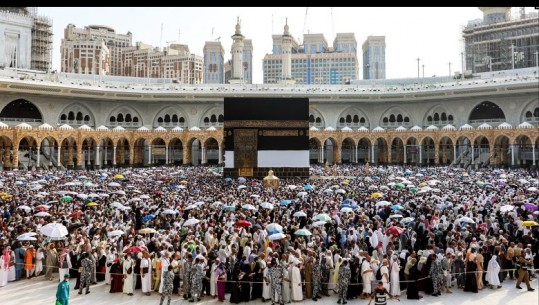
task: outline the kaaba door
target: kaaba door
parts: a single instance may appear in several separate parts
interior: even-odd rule
[[[253,168],[257,167],[257,155],[258,151],[257,144],[257,129],[234,129],[234,166],[237,168]]]

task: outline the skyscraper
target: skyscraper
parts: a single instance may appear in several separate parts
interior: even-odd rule
[[[206,41],[203,49],[204,57],[204,83],[208,84],[213,83],[213,84],[218,83],[222,84],[225,83],[224,58],[225,51],[220,41]]]
[[[385,36],[368,36],[366,40],[362,45],[363,57],[363,79],[386,79],[385,51],[386,46],[385,41]]]

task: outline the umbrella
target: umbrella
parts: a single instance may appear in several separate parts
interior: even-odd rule
[[[221,206],[224,204],[220,201],[216,201],[212,203],[211,206],[215,207],[220,206]]]
[[[306,213],[302,211],[297,211],[299,212],[296,212],[292,215],[295,217],[306,217],[307,215]]]
[[[313,222],[313,226],[315,226],[316,227],[325,225],[327,223],[326,221],[318,220],[320,221]]]
[[[120,187],[121,185],[119,183],[115,182],[112,182],[107,185],[110,187]]]
[[[380,193],[378,192],[377,192],[372,194],[371,193],[371,198],[379,198],[384,196]]]
[[[123,208],[124,206],[120,203],[116,201],[114,203],[113,201],[110,205],[111,207],[116,208]]]
[[[47,212],[43,211],[41,212],[37,212],[39,213],[34,214],[34,216],[41,217],[51,216],[52,215]]]
[[[402,183],[397,183],[394,185],[398,188],[402,188],[401,189],[405,187],[406,186]]]
[[[414,193],[417,193],[418,192],[418,188],[414,187],[410,188],[410,191]]]
[[[229,211],[233,211],[235,210],[235,206],[231,205],[227,205],[223,207],[223,209]]]
[[[391,203],[387,201],[380,201],[376,203],[375,206],[376,207],[386,206],[391,205]]]
[[[297,195],[298,197],[302,197],[307,195],[307,192],[303,191],[301,193],[300,191]]]
[[[323,214],[317,214],[317,215],[313,217],[313,219],[325,221],[329,222],[330,220],[331,222],[331,217],[327,214],[321,213]]]
[[[86,204],[89,208],[90,207],[98,206],[98,203],[94,202],[90,202]]]
[[[33,236],[28,234],[29,233],[25,233],[20,235],[17,237],[17,240],[22,241],[35,241],[38,239]]]
[[[349,207],[345,207],[341,208],[340,212],[342,213],[346,213],[353,212],[353,209]]]
[[[529,203],[527,203],[523,205],[523,208],[529,210],[535,211],[539,209],[538,208],[536,205]]]
[[[228,177],[224,179],[226,182],[231,182],[233,179],[229,177]]]
[[[142,220],[144,221],[142,222],[147,222],[155,218],[156,216],[152,214],[150,214],[145,216],[144,216]]]
[[[260,208],[261,207],[265,209],[269,209],[272,210],[274,208],[272,204],[268,202],[264,202],[260,204]]]
[[[305,229],[300,229],[294,232],[295,235],[306,236],[311,236],[312,234],[309,230]]]
[[[238,180],[239,183],[245,183],[246,182],[246,178],[242,177],[239,177]]]
[[[276,240],[279,240],[284,238],[287,236],[283,233],[277,233],[275,234],[269,235],[268,239],[272,241]]]
[[[251,210],[256,210],[258,209],[254,206],[250,204],[246,204],[242,205],[243,210],[244,209]]]
[[[295,185],[288,185],[287,188],[291,190],[294,190],[298,187]]]
[[[73,199],[73,197],[69,196],[64,196],[60,198],[60,201],[65,202],[72,201]]]
[[[121,230],[113,230],[115,231],[108,232],[107,235],[109,237],[120,236],[124,234],[125,234],[125,232]]]
[[[122,176],[124,175],[118,174],[114,176],[114,179],[123,179],[126,177]]]
[[[536,187],[529,187],[527,190],[527,191],[532,192],[537,192],[538,190],[538,188]]]
[[[245,220],[240,220],[234,225],[242,227],[248,227],[252,225],[249,221]]]
[[[347,192],[343,189],[338,189],[334,192],[337,194],[344,194]]]
[[[67,235],[69,234],[67,228],[63,225],[59,223],[50,223],[40,228],[40,231],[42,234],[51,238],[63,238]]]
[[[276,223],[271,223],[266,226],[266,230],[269,232],[276,231],[281,232],[283,231],[283,227],[280,225]]]
[[[25,205],[20,205],[22,206],[17,207],[17,209],[21,209],[27,211],[25,212],[30,212],[31,210],[31,208],[30,207]]]
[[[50,207],[45,205],[39,205],[35,207],[34,210],[39,211],[45,211],[49,210]]]
[[[133,246],[129,248],[125,250],[124,250],[123,254],[124,253],[128,254],[141,252],[146,250],[146,248],[141,247],[137,246]],[[140,232],[141,230],[145,230],[143,229],[142,229],[138,231]]]
[[[156,231],[155,229],[151,228],[145,228],[141,229],[137,232],[143,234],[148,234],[155,233]]]
[[[80,193],[82,194],[77,194],[76,197],[81,199],[84,200],[88,198],[88,196],[89,195],[85,194]]]
[[[400,210],[404,208],[400,205],[396,204],[396,205],[391,206],[391,210]]]
[[[199,223],[200,222],[199,220],[194,218],[191,218],[187,220],[183,223],[183,226],[191,226]]]
[[[407,218],[403,218],[400,222],[404,224],[410,223],[410,222],[414,220],[414,218],[412,217],[405,217]]]
[[[505,212],[512,211],[514,208],[514,206],[510,205],[505,205],[501,207],[500,210],[501,212]]]
[[[239,185],[237,189],[239,190],[243,189],[247,187],[246,185],[240,185],[240,187]]]
[[[309,184],[308,184],[304,186],[304,190],[307,191],[314,189],[313,188],[313,186]]]
[[[386,234],[395,235],[393,236],[398,236],[404,232],[404,230],[402,228],[394,226],[391,226],[386,229]]]
[[[162,213],[167,215],[172,214],[176,214],[178,213],[174,210],[170,209],[166,209],[161,212]]]
[[[390,219],[395,218],[402,218],[403,216],[399,214],[394,214],[389,216]]]
[[[524,221],[520,224],[522,224],[522,226],[539,226],[539,223],[538,223],[534,221]]]
[[[462,222],[471,223],[472,223],[472,224],[476,222],[472,219],[468,217],[461,217],[459,220]]]
[[[188,206],[184,209],[187,210],[189,210],[194,209],[199,207],[195,204],[192,204]]]
[[[280,203],[281,206],[288,206],[291,202],[291,200],[282,200]]]

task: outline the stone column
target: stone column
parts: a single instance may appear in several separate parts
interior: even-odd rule
[[[168,164],[169,164],[169,148],[168,144],[165,144],[165,165]]]
[[[319,162],[324,163],[324,145],[321,146],[320,160],[322,160]]]
[[[379,162],[375,162],[374,145],[375,144],[371,144],[371,155],[370,162],[374,164],[376,163],[376,164]]]
[[[453,144],[453,162],[456,160],[457,156],[457,148],[456,144]]]
[[[532,163],[534,167],[536,165],[536,161],[535,148],[535,144],[532,144],[532,161],[534,163]]]
[[[218,162],[220,165],[223,161],[222,156],[222,145],[219,145],[219,149]]]
[[[342,163],[342,150],[340,145],[338,144],[334,146],[334,163],[338,163],[338,164]]]
[[[474,159],[475,159],[474,154],[474,146],[472,143],[471,148],[471,156],[472,156],[471,160],[471,164],[473,165],[475,164]]]
[[[422,145],[420,144],[418,145],[419,149],[419,159],[418,164],[421,165],[422,163]],[[428,154],[427,155],[428,157]]]
[[[434,164],[438,165],[439,163],[439,145],[434,144],[436,145],[434,145],[435,150],[434,157]]]
[[[407,164],[407,145],[403,145],[403,163],[406,164]]]
[[[123,166],[125,163],[125,146],[123,143],[121,146],[120,144],[118,151],[119,149],[118,156],[118,161],[119,165]]]
[[[190,145],[185,145],[187,146],[183,146],[183,164],[191,164],[192,162],[191,157],[192,153],[191,149],[192,150]]]
[[[39,169],[40,165],[40,146],[37,146],[37,155],[36,168]]]
[[[152,146],[150,143],[148,146],[148,165],[150,165],[153,163],[152,160],[153,162],[152,157]]]
[[[10,167],[11,165],[11,148],[8,146],[4,146],[4,168],[6,169]]]
[[[95,168],[97,169],[101,168],[101,164],[100,151],[100,146],[96,146],[96,150],[95,163]]]
[[[202,146],[201,155],[201,165],[203,165],[207,163],[206,156],[206,147],[204,146]]]
[[[511,144],[511,165],[514,166],[515,166],[515,143],[511,143],[510,146]]]
[[[82,144],[77,144],[76,147],[76,157],[77,155],[76,169],[82,169],[84,159],[83,161],[83,159]]]
[[[116,165],[116,153],[117,147],[115,144],[113,147],[113,153],[112,164],[114,168]]]
[[[358,152],[357,145],[355,145],[354,148],[354,162],[357,163],[358,163]]]
[[[13,169],[17,169],[18,167],[18,155],[19,149],[18,145],[14,145],[13,148],[13,162],[12,167]]]
[[[130,144],[129,147],[129,165],[133,165],[135,161],[134,158],[135,160],[135,149],[134,144]]]
[[[57,156],[57,164],[59,168],[61,164],[62,166],[63,164],[63,154],[61,154],[61,145],[58,145]]]

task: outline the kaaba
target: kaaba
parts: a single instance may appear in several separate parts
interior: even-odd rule
[[[279,178],[292,177],[309,177],[309,98],[224,98],[224,126],[225,166],[222,174],[227,177],[247,177],[262,178],[267,176],[269,170],[273,170],[274,174]]]

